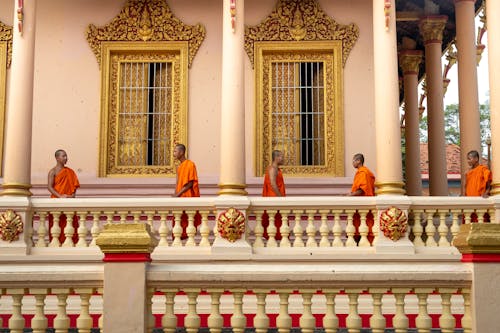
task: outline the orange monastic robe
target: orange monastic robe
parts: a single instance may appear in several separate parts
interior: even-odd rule
[[[490,170],[486,166],[482,165],[478,165],[478,166],[472,169],[466,173],[466,182],[465,195],[468,196],[482,196],[482,195],[486,188],[487,183],[492,181],[492,174]]]
[[[272,197],[276,196],[272,188],[269,173],[269,168],[268,168],[265,175],[262,196],[267,197]],[[278,167],[278,172],[276,178],[276,183],[280,192],[282,196],[286,196],[285,189],[284,179],[281,171]]]
[[[54,178],[54,182],[53,186],[54,190],[61,194],[72,195],[80,185],[77,177],[74,171],[68,167],[64,167]],[[56,198],[57,196],[51,195],[52,198]]]
[[[350,192],[354,192],[359,189],[362,189],[364,193],[364,196],[375,196],[375,177],[371,171],[365,166],[359,166],[354,178],[352,187]]]
[[[188,190],[181,195],[181,197],[199,197],[200,195],[197,172],[195,164],[192,161],[185,159],[179,166],[177,170],[177,181],[176,192],[179,192],[185,185],[191,181],[193,181],[193,186]]]

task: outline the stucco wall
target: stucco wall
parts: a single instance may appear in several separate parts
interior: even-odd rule
[[[124,191],[151,194],[171,194],[174,178],[97,178],[100,110],[100,89],[101,79],[98,64],[85,38],[85,28],[91,23],[100,26],[107,24],[123,7],[125,0],[45,0],[38,3],[34,79],[32,178],[35,194],[44,196],[47,170],[54,165],[53,152],[60,147],[68,151],[69,159],[68,165],[76,170],[83,186],[80,193],[89,195],[93,193],[114,194]],[[200,179],[202,194],[214,194],[217,188],[220,160],[219,146],[220,136],[221,62],[222,42],[221,38],[222,0],[168,0],[169,5],[175,15],[187,24],[202,23],[206,28],[206,38],[198,52],[189,73],[189,127],[188,148],[189,158],[196,162]],[[364,152],[368,166],[374,169],[375,163],[373,99],[371,3],[364,0],[319,0],[323,10],[341,24],[357,23],[361,36],[352,51],[345,67],[344,78],[345,158],[346,178],[312,179],[286,178],[287,184],[291,186],[290,194],[309,193],[343,193],[348,187],[354,171],[351,165],[351,156],[357,152]],[[254,177],[253,163],[254,143],[254,74],[247,56],[245,60],[246,104],[246,147],[247,181],[250,193],[259,193],[262,178]],[[245,22],[249,25],[256,25],[271,12],[275,5],[274,1],[264,0],[253,0],[245,2]],[[13,1],[1,1],[0,6],[0,20],[12,25]]]

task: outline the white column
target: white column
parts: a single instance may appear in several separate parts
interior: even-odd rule
[[[33,90],[34,67],[35,31],[36,21],[36,1],[24,1],[24,8],[19,8],[19,2],[15,0],[14,17],[12,60],[10,72],[10,86],[7,99],[7,111],[5,132],[4,179],[2,195],[30,196],[31,178],[31,153]],[[18,9],[21,14],[22,21],[19,20]],[[18,28],[21,21],[22,31]]]
[[[246,195],[245,172],[245,119],[244,96],[244,0],[233,0],[234,6],[231,6],[231,0],[223,0],[223,22],[222,26],[223,32],[222,73],[221,120],[221,161],[219,195]]]
[[[387,19],[384,10],[385,0],[373,0],[373,9],[374,59],[375,109],[376,140],[377,158],[377,194],[404,194],[402,178],[401,147],[401,137],[399,117],[399,94],[398,71],[395,5],[395,1],[391,1],[391,6],[388,10]]]

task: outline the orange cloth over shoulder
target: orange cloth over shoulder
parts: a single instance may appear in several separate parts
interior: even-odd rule
[[[77,177],[74,171],[68,167],[64,167],[54,178],[54,182],[53,186],[54,190],[60,194],[72,195],[80,185]],[[52,198],[56,198],[57,196],[51,195]]]
[[[267,197],[275,197],[276,195],[277,194],[273,191],[269,174],[269,166],[264,177],[264,182],[262,196]],[[285,185],[283,176],[281,171],[278,167],[278,172],[276,178],[276,183],[280,192],[282,196],[286,196],[285,189]]]
[[[352,187],[350,192],[354,192],[359,189],[362,189],[364,193],[364,196],[375,196],[375,177],[371,171],[365,166],[358,167],[354,178]]]
[[[470,170],[466,174],[466,184],[465,195],[468,196],[482,196],[482,195],[486,188],[487,183],[492,181],[492,174],[490,170],[486,166],[482,165],[478,165],[478,166]]]
[[[199,187],[197,173],[195,164],[192,161],[185,159],[179,166],[177,170],[177,181],[176,192],[179,192],[185,185],[191,181],[193,181],[193,186],[188,190],[181,195],[181,197],[200,197]]]

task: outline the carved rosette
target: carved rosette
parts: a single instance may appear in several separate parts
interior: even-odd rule
[[[0,21],[0,42],[7,42],[7,68],[9,68],[11,63],[12,57],[12,48],[13,32],[13,28],[4,24]]]
[[[331,18],[326,15],[320,7],[316,0],[280,0],[272,13],[258,25],[245,28],[245,48],[253,67],[254,61],[254,43],[260,41],[342,41],[342,61],[344,66],[349,54],[359,36],[359,28],[353,23],[346,25],[340,25]]]
[[[8,209],[0,215],[0,231],[1,239],[5,241],[11,242],[19,239],[19,234],[23,233],[23,224],[20,216],[12,210]]]
[[[96,56],[100,66],[101,62],[101,42],[108,41],[156,41],[160,42],[169,41],[187,41],[189,47],[188,64],[191,65],[194,58],[205,37],[205,28],[200,24],[192,26],[186,25],[173,15],[165,0],[129,0],[118,16],[117,16],[107,25],[99,28],[92,24],[88,26],[86,33],[88,41],[92,50]]]
[[[380,218],[380,229],[384,235],[394,241],[398,240],[404,236],[407,230],[408,220],[406,215],[403,211],[396,207],[391,207],[381,213]]]
[[[241,237],[245,231],[245,222],[246,220],[244,214],[240,211],[234,208],[231,208],[226,211],[222,212],[219,216],[217,222],[217,229],[222,238],[226,239],[230,242],[234,242],[241,238]]]

